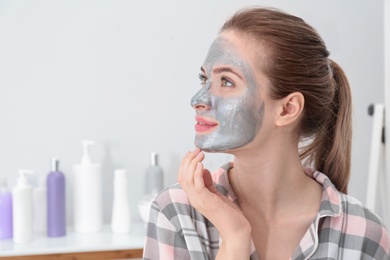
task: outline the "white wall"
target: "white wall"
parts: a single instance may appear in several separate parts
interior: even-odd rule
[[[166,173],[166,184],[174,183],[180,159],[186,151],[193,148],[193,137],[194,113],[189,104],[190,98],[199,88],[198,74],[209,45],[225,19],[240,7],[256,4],[278,7],[302,17],[316,27],[327,43],[333,59],[343,66],[352,84],[354,103],[354,137],[352,173],[349,193],[364,201],[368,167],[371,130],[371,119],[367,114],[368,104],[383,102],[383,1],[350,0],[248,1],[181,1],[177,0],[161,1],[56,1],[48,0],[22,1],[0,0],[0,174],[8,179],[11,186],[15,184],[17,169],[28,168],[39,174],[46,174],[50,169],[50,158],[55,155],[61,159],[61,166],[67,178],[68,204],[68,222],[72,223],[71,189],[73,164],[79,161],[81,154],[80,140],[86,138],[95,140],[97,144],[93,151],[93,159],[102,163],[104,171],[104,197],[105,223],[110,220],[112,196],[112,174],[115,168],[124,167],[128,169],[131,180],[130,190],[133,214],[133,219],[139,220],[136,205],[142,194],[144,172],[149,162],[149,152],[156,151],[161,154],[161,164]],[[207,166],[213,169],[230,157],[226,156],[209,155]]]
[[[384,1],[384,53],[384,77],[385,99],[385,107],[387,107],[387,114],[385,108],[385,135],[387,143],[385,147],[385,162],[387,182],[386,183],[388,186],[390,183],[390,147],[389,143],[390,133],[390,114],[388,109],[390,106],[390,1]],[[390,224],[390,218],[389,211],[387,208],[387,216],[386,223]],[[386,202],[390,202],[390,192],[387,190],[387,198]]]

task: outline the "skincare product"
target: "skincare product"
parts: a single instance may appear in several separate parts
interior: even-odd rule
[[[131,221],[129,197],[128,188],[127,173],[125,169],[117,169],[114,173],[114,199],[113,204],[112,219],[111,228],[113,233],[128,233],[130,230]]]
[[[146,171],[145,182],[145,193],[146,195],[151,194],[157,194],[162,191],[163,187],[164,187],[163,180],[164,177],[162,168],[159,166],[158,161],[158,154],[152,151],[151,156],[151,163],[149,167],[148,167]]]
[[[59,160],[56,158],[52,158],[52,169],[49,173],[47,177],[47,233],[48,237],[60,237],[66,235],[66,223],[65,184],[65,177],[63,173],[59,169]]]
[[[31,241],[33,237],[33,209],[32,188],[28,182],[26,174],[32,174],[33,172],[29,170],[19,170],[19,176],[17,180],[17,183],[13,190],[12,194],[13,198],[13,239],[14,243],[25,243]]]
[[[12,212],[12,195],[7,186],[6,180],[0,177],[0,231],[0,239],[8,239],[12,238],[13,233]]]
[[[92,162],[89,152],[89,147],[95,143],[92,141],[83,140],[82,143],[84,153],[80,164],[76,164],[73,168],[74,172],[73,181],[74,179],[73,188],[74,225],[75,232],[85,233],[94,232],[101,230],[103,216],[102,205],[102,182],[101,165]]]
[[[152,203],[157,195],[163,190],[164,186],[163,180],[164,176],[162,168],[158,165],[158,154],[152,151],[151,156],[151,163],[149,167],[148,167],[146,171],[144,185],[145,183],[145,191],[144,195],[138,204],[138,209],[142,219],[145,223],[148,221],[150,209]]]
[[[47,207],[46,182],[46,178],[43,176],[39,178],[38,183],[38,187],[34,188],[33,191],[33,215],[34,213],[33,222],[33,228],[34,232],[39,233],[46,233],[47,227]]]

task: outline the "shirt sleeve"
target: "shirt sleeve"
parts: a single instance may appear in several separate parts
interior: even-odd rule
[[[382,219],[377,215],[354,198],[348,196],[346,201],[343,204],[344,212],[342,220],[342,226],[339,230],[341,234],[339,242],[340,250],[342,250],[345,259],[352,259],[353,252],[361,252],[360,259],[390,260],[389,254],[390,246],[389,233]],[[335,230],[337,230],[337,225],[335,220]]]
[[[361,247],[362,252],[365,257],[372,257],[372,259],[385,260],[390,260],[390,240],[388,231],[382,219],[370,210],[363,206],[362,212],[361,216],[365,219],[365,224],[363,221],[359,224],[360,223],[354,223],[354,219],[356,219],[356,216],[349,216],[348,221],[352,222],[346,233],[346,236],[350,235],[352,237],[358,235],[358,229],[364,230],[364,235],[362,232],[362,239],[363,243]],[[355,246],[357,241],[355,239]]]
[[[389,234],[385,226],[383,225],[379,227],[382,230],[378,231],[381,233],[380,239],[378,241],[374,241],[370,242],[374,245],[372,245],[373,248],[377,248],[375,255],[373,258],[373,259],[377,259],[390,260],[390,239]],[[370,247],[368,246],[367,246],[368,248]]]
[[[184,192],[177,184],[160,193],[152,204],[150,209],[149,220],[147,226],[147,232],[144,250],[144,260],[148,259],[153,260],[158,259],[162,259],[166,260],[175,259],[187,260],[192,259],[206,259],[198,255],[204,256],[203,247],[195,246],[200,244],[199,234],[194,229],[194,220],[191,216],[191,208]]]
[[[179,232],[177,232],[175,227],[169,220],[160,207],[156,201],[154,201],[151,206],[148,224],[147,225],[147,232],[144,249],[144,253],[143,260],[168,259],[178,259],[178,254],[183,254],[183,250],[174,246],[178,244],[182,245],[183,244],[181,240],[183,239]],[[185,258],[179,258],[182,259],[187,259]],[[180,257],[184,257],[183,255]]]

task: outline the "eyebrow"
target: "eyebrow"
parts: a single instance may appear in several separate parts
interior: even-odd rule
[[[219,73],[225,72],[229,72],[234,74],[242,80],[243,80],[242,76],[235,71],[228,67],[221,67],[213,69],[213,72],[218,74]],[[201,71],[205,73],[206,73],[205,69],[203,68],[205,67],[201,67]]]

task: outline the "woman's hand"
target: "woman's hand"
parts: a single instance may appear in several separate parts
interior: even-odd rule
[[[182,188],[185,192],[192,206],[213,223],[220,233],[222,238],[222,244],[218,256],[224,255],[225,260],[227,256],[232,259],[249,259],[251,240],[251,228],[249,223],[239,208],[231,201],[226,197],[219,193],[214,186],[210,172],[204,168],[202,162],[204,158],[204,154],[198,147],[192,152],[187,152],[181,163],[178,176],[178,181]]]

